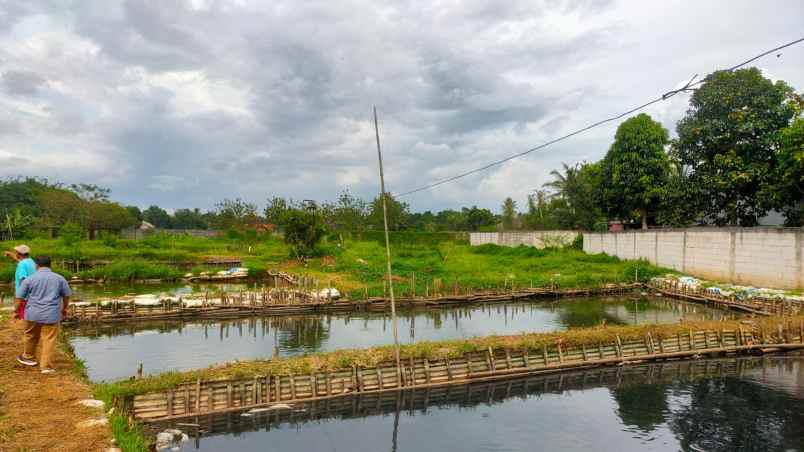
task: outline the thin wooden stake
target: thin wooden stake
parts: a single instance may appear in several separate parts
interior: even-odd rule
[[[394,342],[394,349],[397,374],[401,367],[399,342],[393,285],[389,235],[388,227],[386,195],[380,141],[376,105],[373,109],[376,141],[378,154],[378,162],[381,187],[381,197],[383,209],[383,215],[385,238],[386,252],[387,274],[391,306],[392,326],[392,331]]]

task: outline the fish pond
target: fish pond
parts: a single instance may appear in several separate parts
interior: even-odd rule
[[[296,450],[416,452],[420,451],[501,452],[544,450],[569,451],[607,450],[628,451],[804,451],[804,356],[792,356],[667,362],[649,365],[633,365],[536,376],[523,379],[345,397],[288,406],[203,416],[152,427],[155,432],[167,427],[183,429],[187,437],[172,445],[183,451],[273,451]]]
[[[86,365],[90,379],[94,381],[128,378],[135,374],[141,362],[145,374],[201,368],[222,362],[295,355],[349,348],[362,348],[392,343],[390,316],[386,313],[356,312],[275,317],[262,317],[232,320],[138,322],[125,324],[89,324],[65,330],[76,354]],[[405,343],[426,340],[447,340],[499,334],[558,331],[573,327],[656,323],[674,323],[680,320],[706,320],[730,318],[737,314],[702,306],[659,297],[646,297],[635,295],[622,297],[599,297],[553,300],[543,299],[431,309],[400,309],[398,317],[400,340]]]

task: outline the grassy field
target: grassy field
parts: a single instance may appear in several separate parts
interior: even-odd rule
[[[437,282],[449,292],[456,284],[463,290],[521,287],[542,287],[552,285],[563,287],[593,287],[608,283],[630,282],[636,279],[644,281],[655,275],[669,272],[642,261],[624,261],[605,255],[589,255],[574,247],[542,250],[523,246],[515,248],[487,245],[472,247],[467,244],[449,240],[435,243],[417,243],[410,241],[392,244],[393,271],[397,293],[411,294],[414,280],[416,293],[421,296]],[[330,283],[354,297],[362,297],[367,289],[370,295],[383,295],[385,268],[385,251],[381,240],[346,240],[341,246],[329,247],[328,256],[311,260],[305,268],[294,268],[294,263],[286,263],[287,270],[308,274],[325,283]]]
[[[198,272],[207,269],[201,264],[206,258],[224,256],[241,257],[245,266],[253,270],[263,270],[269,265],[277,265],[288,257],[288,249],[278,237],[252,238],[210,238],[157,234],[141,240],[127,240],[110,237],[99,240],[84,240],[69,244],[59,239],[36,239],[11,242],[0,242],[0,248],[8,250],[22,241],[30,246],[34,255],[49,255],[60,272],[66,275],[122,281],[136,279],[167,279],[179,277],[191,270]],[[76,272],[70,268],[58,268],[61,261],[77,261],[86,262],[105,261],[110,264]],[[0,266],[0,282],[13,281],[14,266],[7,258]]]
[[[236,256],[242,258],[245,266],[257,275],[269,268],[277,268],[291,273],[314,277],[321,286],[332,285],[354,298],[384,295],[385,251],[382,236],[378,234],[367,234],[360,238],[331,237],[321,245],[319,255],[303,263],[291,258],[288,247],[277,237],[263,237],[258,239],[155,236],[136,241],[115,239],[84,241],[68,245],[59,240],[33,240],[27,242],[36,254],[49,254],[57,264],[60,260],[107,261],[111,264],[81,271],[78,276],[120,281],[139,279],[176,278],[187,272],[189,264],[197,272],[204,269],[199,265],[205,258],[215,256]],[[449,234],[433,234],[399,233],[392,236],[392,253],[396,292],[408,296],[415,288],[416,294],[423,295],[437,284],[443,292],[451,292],[457,285],[461,291],[498,288],[558,286],[563,287],[594,287],[602,284],[644,280],[667,271],[643,262],[627,261],[604,255],[588,255],[573,246],[541,250],[529,247],[508,248],[491,245],[470,247],[466,241]],[[0,269],[0,281],[13,281],[13,265],[7,261]],[[0,246],[9,250],[13,244],[7,241]],[[70,269],[59,269],[68,276],[72,276]]]

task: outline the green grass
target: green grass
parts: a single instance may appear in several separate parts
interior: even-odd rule
[[[591,256],[573,247],[545,249],[521,246],[516,248],[487,245],[474,247],[458,242],[444,241],[436,244],[398,243],[392,246],[392,270],[397,280],[398,292],[408,294],[415,273],[416,293],[423,296],[426,286],[432,287],[435,280],[450,288],[456,283],[463,289],[473,290],[518,287],[540,287],[549,286],[586,288],[611,283],[646,281],[652,277],[671,272],[642,261],[624,261],[602,254]],[[344,247],[330,250],[334,259],[313,259],[306,269],[292,269],[288,270],[309,273],[325,283],[331,279],[338,288],[348,292],[354,297],[361,297],[367,287],[370,295],[382,295],[385,264],[385,247],[377,241],[361,241],[347,240]]]
[[[186,265],[199,269],[206,258],[216,256],[237,256],[242,258],[245,266],[257,272],[264,271],[266,265],[278,263],[288,258],[289,253],[285,244],[278,237],[265,237],[252,241],[231,239],[182,236],[170,236],[162,234],[156,234],[142,240],[83,240],[71,246],[58,239],[27,239],[23,241],[32,248],[32,255],[47,255],[51,257],[56,270],[68,277],[75,274],[70,268],[61,268],[60,262],[78,260],[85,263],[95,261],[108,261],[110,265],[101,265],[88,270],[82,270],[75,275],[84,278],[101,278],[111,280],[154,279],[169,279],[178,277],[186,273]],[[0,264],[0,282],[13,282],[14,264],[4,259]],[[0,249],[6,250],[21,242],[0,242]]]
[[[56,264],[55,269],[70,277],[72,272],[58,267],[59,261],[79,258],[84,261],[105,260],[111,264],[79,272],[76,276],[117,281],[144,279],[173,279],[187,273],[187,263],[195,270],[203,269],[202,261],[209,256],[239,256],[252,275],[260,276],[270,267],[276,267],[291,273],[312,275],[323,285],[332,284],[353,298],[363,297],[366,288],[371,296],[383,295],[385,264],[384,239],[380,233],[362,233],[361,239],[331,236],[320,245],[321,257],[311,258],[304,267],[290,257],[289,248],[277,237],[269,236],[247,242],[239,239],[183,237],[155,235],[143,240],[106,240],[84,241],[69,247],[59,240],[35,239],[28,242],[35,254],[50,254]],[[470,247],[462,234],[397,232],[391,235],[394,274],[398,293],[409,295],[414,272],[416,293],[421,295],[437,281],[447,291],[457,284],[463,291],[523,287],[594,287],[610,283],[645,281],[653,276],[670,272],[641,261],[624,261],[605,255],[588,255],[573,247],[542,249],[522,246],[514,248],[491,245]],[[13,281],[13,264],[0,265],[0,281]],[[13,243],[3,242],[0,247],[9,249]]]

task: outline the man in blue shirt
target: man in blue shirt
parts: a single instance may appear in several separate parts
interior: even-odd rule
[[[58,337],[59,323],[67,312],[70,300],[71,290],[67,282],[62,276],[55,273],[50,269],[51,261],[48,256],[38,256],[36,260],[37,272],[23,281],[16,293],[16,303],[27,300],[25,308],[25,325],[23,345],[23,353],[16,359],[22,364],[28,366],[37,366],[35,354],[38,344],[42,341],[42,347],[39,364],[42,374],[50,374],[56,372],[52,367],[52,358]]]
[[[34,260],[30,258],[30,248],[26,245],[22,244],[14,247],[14,252],[7,251],[3,253],[16,262],[17,262],[15,274],[15,291],[19,290],[21,284],[23,280],[31,276],[36,272],[36,268]],[[24,313],[25,301],[23,301],[17,312],[17,318],[24,319]]]

